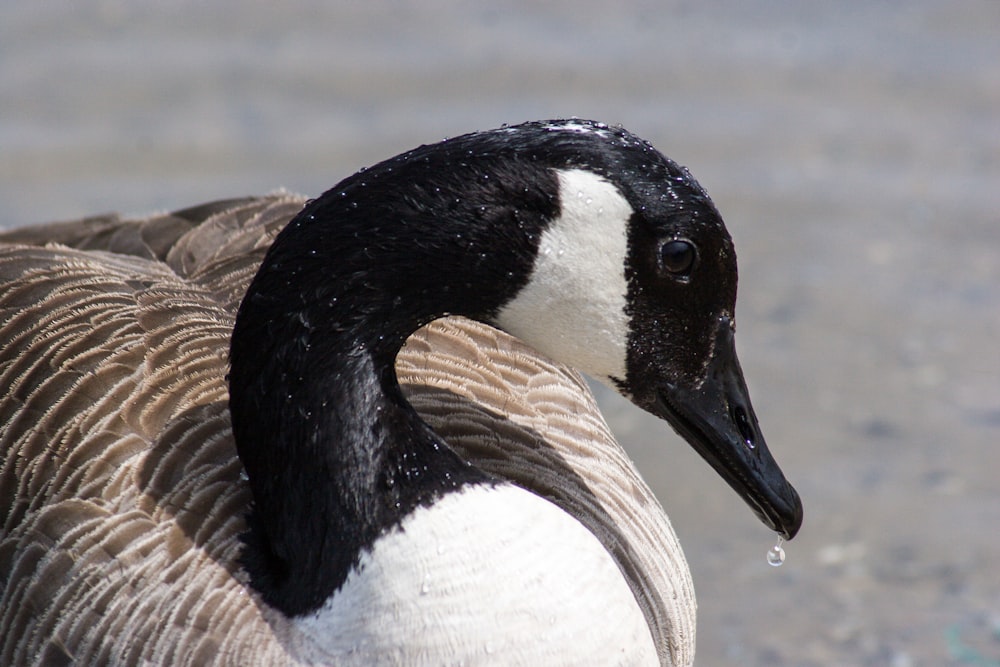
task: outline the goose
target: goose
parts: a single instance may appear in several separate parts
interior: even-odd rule
[[[111,215],[4,232],[0,245],[0,664],[342,665],[399,664],[692,664],[696,608],[689,569],[667,516],[603,421],[579,370],[669,423],[746,502],[765,525],[790,540],[802,524],[802,504],[766,447],[735,352],[736,257],[730,236],[709,196],[687,171],[623,128],[574,119],[523,123],[428,144],[355,173],[313,201],[287,194],[221,201],[140,220]]]

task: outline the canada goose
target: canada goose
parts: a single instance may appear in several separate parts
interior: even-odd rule
[[[764,445],[735,354],[732,336],[737,271],[731,240],[708,196],[686,171],[624,129],[574,120],[531,123],[467,135],[410,151],[353,175],[312,202],[286,196],[219,202],[139,222],[109,216],[0,235],[0,384],[0,438],[0,664],[447,664],[496,662],[517,664],[688,664],[693,660],[694,600],[686,563],[665,515],[606,428],[580,378],[550,358],[590,373],[673,425],[776,532],[790,539],[801,524],[801,504]]]

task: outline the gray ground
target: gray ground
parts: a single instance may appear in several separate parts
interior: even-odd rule
[[[356,168],[442,136],[534,118],[574,115],[623,124],[689,167],[712,193],[736,240],[742,265],[738,345],[770,447],[805,501],[806,523],[780,570],[764,564],[772,537],[719,479],[662,424],[602,393],[609,419],[663,500],[685,546],[700,597],[699,663],[703,665],[1000,665],[1000,403],[1000,63],[1000,4],[994,1],[840,3],[760,2],[452,2],[284,3],[280,7],[229,0],[149,9],[146,3],[5,2],[0,13],[0,224],[7,226],[114,210],[137,213],[284,187],[316,195]]]

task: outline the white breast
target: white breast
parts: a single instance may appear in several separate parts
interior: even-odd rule
[[[430,507],[417,509],[399,528],[380,538],[341,588],[317,614],[295,619],[295,626],[313,642],[320,653],[299,656],[306,662],[326,660],[334,664],[386,664],[429,665],[493,663],[510,665],[657,664],[657,655],[646,621],[618,567],[598,540],[572,517],[540,497],[507,483],[493,487],[475,486],[448,495]]]

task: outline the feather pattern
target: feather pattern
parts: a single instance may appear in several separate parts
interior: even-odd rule
[[[304,199],[281,193],[266,197],[223,201],[136,221],[110,215],[0,234],[0,486],[0,664],[289,664],[300,640],[284,616],[264,604],[246,586],[237,560],[250,496],[232,440],[226,392],[227,349],[236,309],[273,236],[301,209]],[[446,317],[412,335],[396,361],[400,382],[416,410],[460,455],[486,471],[550,499],[588,527],[608,549],[630,585],[648,621],[663,665],[687,665],[693,661],[695,604],[689,569],[665,513],[607,428],[582,378],[500,331],[469,320]]]

